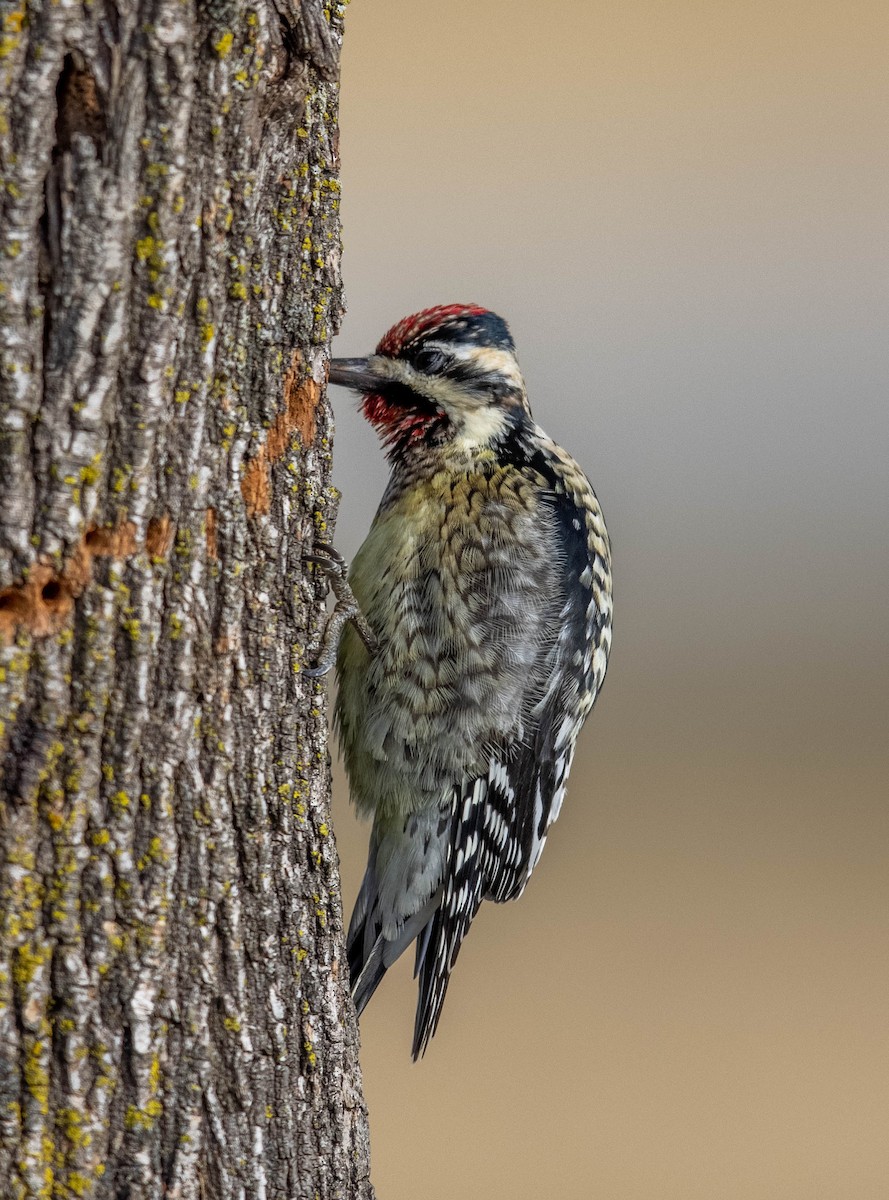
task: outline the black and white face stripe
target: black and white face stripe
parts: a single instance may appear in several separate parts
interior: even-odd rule
[[[465,343],[442,342],[436,337],[411,348],[411,353],[394,358],[381,355],[371,356],[367,365],[377,378],[381,390],[397,385],[437,405],[446,412],[493,404],[513,405],[528,412],[524,382],[515,355],[511,350]]]

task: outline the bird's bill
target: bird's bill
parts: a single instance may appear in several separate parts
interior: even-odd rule
[[[374,390],[381,382],[379,374],[375,373],[369,360],[365,358],[330,359],[328,379],[329,383],[350,388],[357,391],[366,393]]]

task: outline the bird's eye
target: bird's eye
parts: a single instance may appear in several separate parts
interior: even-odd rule
[[[416,369],[428,374],[439,373],[447,365],[448,357],[440,350],[433,348],[425,348],[417,352],[413,359],[413,364]]]

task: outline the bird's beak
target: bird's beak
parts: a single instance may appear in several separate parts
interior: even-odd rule
[[[329,383],[349,388],[364,393],[373,392],[383,381],[380,375],[373,370],[372,360],[363,358],[330,359],[329,370]]]

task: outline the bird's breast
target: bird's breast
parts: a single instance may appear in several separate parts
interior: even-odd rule
[[[455,477],[445,472],[399,494],[380,510],[350,572],[351,587],[379,643],[379,651],[372,659],[352,630],[346,630],[339,655],[339,723],[356,800],[378,805],[381,792],[409,791],[400,804],[440,803],[442,795],[462,777],[482,768],[481,755],[491,740],[519,735],[528,677],[540,652],[540,636],[555,636],[555,611],[544,621],[539,593],[545,584],[547,531],[532,479],[496,468]]]

